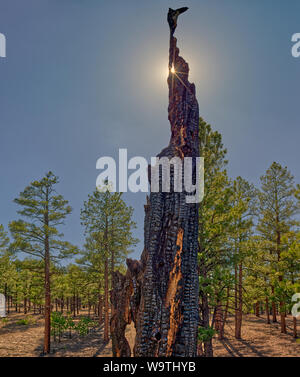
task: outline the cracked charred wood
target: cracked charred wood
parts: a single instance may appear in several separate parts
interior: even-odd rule
[[[131,357],[131,350],[128,342],[125,336],[126,325],[131,323],[131,316],[130,301],[133,291],[133,285],[129,270],[125,276],[116,270],[113,274],[113,287],[114,287],[111,291],[111,296],[112,310],[110,324],[110,329],[112,341],[112,351],[114,357]]]
[[[171,185],[171,192],[165,192],[160,188],[159,192],[151,192],[145,207],[144,238],[144,250],[138,273],[135,290],[137,295],[135,303],[136,307],[134,314],[136,326],[136,342],[134,352],[135,356],[187,356],[197,356],[197,332],[199,319],[198,308],[198,285],[197,262],[198,238],[198,204],[192,204],[186,203],[186,191],[176,192],[174,188],[174,169],[171,169],[170,177]],[[174,157],[179,157],[182,162],[184,157],[192,157],[194,162],[199,155],[198,132],[199,113],[197,101],[195,95],[195,85],[188,82],[189,67],[183,58],[179,56],[176,39],[171,35],[170,41],[169,60],[170,73],[168,78],[169,94],[169,106],[168,110],[171,127],[171,137],[169,145],[156,157],[166,157],[170,160]],[[159,176],[160,186],[162,182],[162,172]],[[194,168],[193,173],[193,179],[196,173]],[[152,178],[149,173],[150,184]]]
[[[143,266],[141,261],[134,260],[130,259],[127,259],[126,261],[128,269],[127,274],[130,276],[133,288],[133,293],[130,300],[130,304],[132,319],[135,325],[135,327],[137,327],[137,323],[138,313],[140,305],[141,291],[141,279],[143,270]]]
[[[144,250],[140,261],[129,259],[125,260],[128,268],[127,273],[130,276],[133,287],[133,293],[130,300],[130,304],[132,319],[137,333],[141,332],[140,314],[141,306],[141,294],[143,274],[145,269],[146,263],[146,258],[145,260],[146,254]],[[134,356],[136,353],[136,343],[133,350]]]

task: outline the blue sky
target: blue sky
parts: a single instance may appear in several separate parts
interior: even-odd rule
[[[74,210],[63,229],[66,239],[78,245],[82,245],[83,235],[79,217],[83,201],[94,188],[97,175],[96,160],[103,156],[118,156],[118,148],[128,148],[129,157],[138,155],[150,159],[168,144],[170,134],[167,116],[168,94],[166,79],[168,55],[168,26],[166,20],[168,7],[190,6],[190,10],[180,17],[176,35],[181,54],[189,63],[191,72],[190,80],[195,83],[201,116],[223,135],[223,141],[228,150],[230,177],[242,176],[255,184],[273,160],[288,166],[299,183],[299,139],[300,60],[291,56],[291,36],[300,30],[300,0],[193,0],[189,1],[81,0],[0,0],[0,32],[5,34],[7,41],[7,59],[0,58],[0,169],[1,175],[0,220],[4,225],[16,218],[16,206],[12,201],[27,184],[50,170],[60,177],[59,191],[69,200]],[[143,241],[143,214],[144,194],[125,194],[125,200],[135,208],[135,219],[139,224],[135,235]],[[132,256],[138,257],[143,246],[141,242]]]

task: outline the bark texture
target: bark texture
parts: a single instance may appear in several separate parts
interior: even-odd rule
[[[136,333],[135,356],[196,356],[197,348],[197,332],[199,319],[198,308],[198,286],[197,263],[198,237],[198,204],[186,204],[186,192],[173,192],[174,170],[171,174],[171,192],[151,192],[145,207],[144,240],[144,249],[141,266],[139,307],[136,313]],[[176,39],[172,35],[170,39],[169,62],[169,68],[174,67],[175,73],[170,72],[168,80],[169,92],[169,119],[171,126],[171,137],[169,145],[157,156],[169,158],[178,157],[183,161],[184,157],[199,157],[198,127],[199,119],[198,103],[195,97],[195,85],[188,82],[189,67],[183,58],[179,56]]]
[[[117,271],[112,273],[113,281],[113,288],[111,291],[111,298],[112,310],[110,324],[110,330],[112,341],[112,351],[114,357],[131,357],[131,350],[128,342],[125,336],[125,332],[127,324],[130,324],[132,318],[131,313],[130,302],[133,291],[133,286],[129,270],[125,276]]]

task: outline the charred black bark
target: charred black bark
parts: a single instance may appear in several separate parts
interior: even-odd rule
[[[139,309],[137,313],[137,330],[135,350],[135,356],[196,356],[197,349],[198,309],[198,285],[197,262],[198,238],[198,204],[190,204],[186,202],[186,192],[174,192],[174,169],[171,173],[171,192],[165,192],[160,188],[160,192],[151,192],[150,196],[145,207],[145,232],[143,262],[144,271],[141,280],[140,298]],[[157,156],[169,158],[179,157],[183,163],[184,157],[192,157],[195,164],[195,158],[199,156],[198,131],[199,114],[197,101],[195,95],[195,86],[188,81],[189,66],[181,56],[180,58],[175,38],[171,35],[170,42],[169,60],[170,74],[168,79],[169,91],[169,119],[171,126],[171,139],[169,145]],[[194,179],[196,173],[194,168]]]
[[[131,323],[131,313],[130,302],[131,296],[133,292],[133,287],[129,272],[127,272],[126,277],[117,271],[112,273],[113,281],[113,288],[111,291],[111,298],[112,310],[110,324],[110,330],[112,341],[112,351],[114,357],[131,357],[131,350],[128,342],[125,336],[125,332],[127,324]]]

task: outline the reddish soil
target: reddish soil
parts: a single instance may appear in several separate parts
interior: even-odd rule
[[[292,317],[290,316],[286,317],[287,325],[287,334],[280,334],[280,323],[275,323],[267,324],[265,316],[257,317],[253,315],[248,315],[244,317],[242,329],[242,339],[238,340],[234,338],[234,318],[230,317],[225,329],[225,337],[223,340],[213,339],[214,356],[221,357],[293,357],[300,356],[300,339],[293,339],[293,328]],[[298,323],[298,332],[300,337],[300,323]]]
[[[229,356],[234,357],[241,357],[254,356],[258,357],[269,356],[300,356],[300,340],[297,340],[292,337],[292,317],[287,317],[288,334],[280,334],[280,323],[266,324],[266,320],[264,316],[258,318],[252,315],[246,315],[244,319],[242,331],[242,340],[236,340],[232,335],[234,332],[234,321],[232,317],[229,318],[225,330],[225,336],[224,340],[219,340],[215,337],[213,341],[214,349],[214,356],[219,357]],[[9,314],[6,320],[0,320],[0,357],[23,356],[27,357],[40,356],[42,351],[43,337],[43,318],[39,315],[16,313]],[[53,357],[67,356],[94,357],[112,356],[111,345],[111,341],[106,344],[103,341],[103,326],[93,329],[88,335],[81,337],[77,334],[73,334],[71,340],[66,333],[62,338],[60,342],[52,342],[52,353],[48,356]],[[132,349],[134,344],[135,330],[132,323],[127,329],[126,335]],[[17,322],[25,318],[29,319],[29,324],[22,324]]]
[[[4,321],[0,319],[0,357],[7,357],[20,356],[27,357],[40,356],[42,351],[43,339],[43,318],[39,315],[16,313],[12,312],[8,316]],[[81,357],[97,357],[112,356],[111,341],[107,343],[103,343],[103,325],[92,330],[88,335],[80,337],[79,335],[73,334],[71,340],[67,333],[62,337],[61,342],[54,342],[52,338],[50,357],[62,357],[60,356],[70,357],[74,356]],[[132,349],[134,342],[135,330],[133,325],[127,327],[127,337]],[[17,322],[25,318],[29,319],[29,324],[19,324]]]

